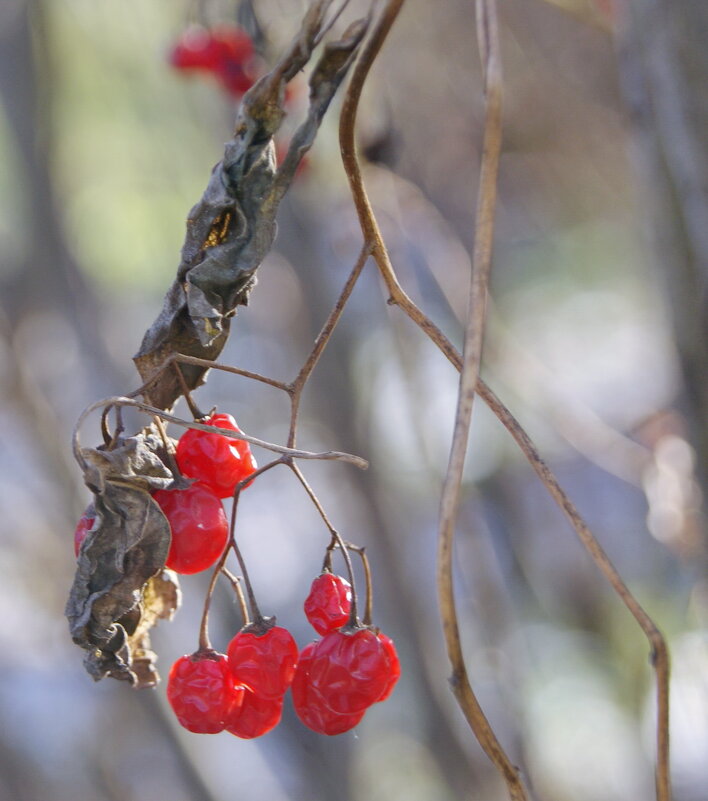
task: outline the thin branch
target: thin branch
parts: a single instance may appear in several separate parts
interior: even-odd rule
[[[184,364],[218,370],[234,374],[262,382],[289,393],[288,385],[260,374],[234,367],[210,360],[178,353],[171,353],[154,371],[146,381],[127,397],[135,397],[139,395],[144,395],[152,384],[158,381],[167,368],[174,364]]]
[[[337,543],[341,550],[346,566],[348,575],[352,590],[352,596],[350,613],[348,626],[356,627],[358,624],[358,602],[354,572],[353,567],[347,546],[345,542],[339,533],[332,524],[325,512],[324,508],[297,465],[290,461],[288,464],[300,482],[322,518],[331,535],[333,540]]]
[[[231,584],[237,597],[242,617],[243,626],[249,625],[251,621],[246,600],[240,578],[234,575],[226,568],[223,566],[221,571]]]
[[[288,388],[291,394],[291,424],[287,443],[290,448],[295,447],[299,407],[302,391],[330,339],[334,329],[341,317],[344,308],[350,296],[366,262],[371,253],[371,247],[365,243],[356,262],[334,307],[315,341],[313,348],[297,376]]]
[[[484,382],[477,378],[476,391],[511,434],[553,498],[566,514],[581,542],[642,629],[649,641],[657,682],[657,801],[670,801],[668,720],[669,716],[669,658],[667,645],[662,634],[626,586],[611,562],[570,501],[520,425]],[[354,136],[357,110],[362,88],[371,66],[404,0],[390,0],[365,45],[353,72],[340,117],[340,146],[342,158],[365,241],[373,243],[372,254],[389,293],[389,304],[398,306],[434,343],[457,370],[462,370],[462,357],[437,326],[418,308],[401,287],[392,265],[365,189],[356,152]],[[484,715],[471,694],[467,701],[478,719]],[[514,771],[506,777],[508,786],[516,788],[516,775]],[[489,37],[484,34],[487,24],[480,26],[484,47],[489,47]],[[498,755],[497,767],[504,763],[504,758]],[[488,60],[485,71],[489,70]]]
[[[504,778],[511,799],[526,800],[527,793],[518,769],[511,761],[501,745],[480,706],[470,684],[463,654],[455,601],[453,579],[453,542],[458,513],[463,472],[467,452],[475,392],[479,377],[486,312],[489,273],[491,266],[494,220],[497,191],[497,179],[502,137],[502,81],[495,0],[478,0],[476,7],[478,40],[483,67],[486,102],[481,170],[476,213],[475,238],[468,310],[456,416],[448,467],[441,494],[438,545],[438,589],[443,628],[452,670],[451,685],[459,704],[482,747]]]
[[[243,433],[190,421],[186,421],[167,413],[162,410],[127,397],[115,396],[98,401],[92,404],[83,411],[76,424],[73,435],[73,453],[80,466],[84,465],[79,442],[79,431],[87,416],[95,410],[107,406],[131,406],[161,418],[166,421],[185,428],[196,429],[210,433],[214,433],[237,440],[242,440],[271,451],[293,458],[323,460],[335,460],[347,462],[361,469],[368,468],[368,462],[362,458],[354,455],[335,451],[317,453],[290,448],[267,442]]]

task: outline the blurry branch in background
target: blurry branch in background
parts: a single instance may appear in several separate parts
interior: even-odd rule
[[[708,26],[708,3],[689,0],[629,0],[619,8],[624,12],[617,19],[616,40],[621,85],[633,135],[633,152],[643,188],[641,205],[650,255],[663,280],[671,311],[673,327],[684,379],[685,396],[683,405],[691,431],[690,440],[697,454],[697,472],[702,486],[708,485],[708,245],[708,102],[705,89],[708,82],[708,51],[704,37]]]
[[[389,304],[399,306],[428,336],[463,375],[451,464],[441,504],[439,584],[444,627],[453,669],[453,690],[480,743],[504,778],[512,799],[526,799],[526,792],[516,770],[500,747],[468,684],[456,622],[451,577],[450,542],[455,521],[456,487],[461,480],[462,464],[458,454],[464,455],[474,388],[511,434],[552,497],[564,512],[586,550],[640,626],[651,646],[651,659],[657,679],[656,776],[656,796],[659,801],[668,801],[671,797],[669,773],[669,654],[663,635],[632,594],[521,426],[510,412],[478,376],[485,298],[479,294],[486,284],[484,277],[491,257],[491,239],[500,139],[499,122],[500,106],[499,93],[500,67],[494,1],[488,0],[477,5],[480,47],[486,82],[487,101],[484,147],[471,293],[474,306],[469,309],[471,319],[467,329],[465,361],[441,331],[413,302],[401,287],[390,260],[364,186],[354,140],[357,109],[362,89],[370,68],[402,5],[402,0],[390,0],[381,15],[355,67],[344,102],[340,122],[340,142],[342,157],[362,230],[389,293]]]
[[[566,13],[583,23],[610,32],[612,25],[612,18],[614,14],[614,4],[618,0],[545,0],[545,2]]]

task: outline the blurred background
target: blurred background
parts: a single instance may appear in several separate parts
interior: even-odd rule
[[[201,194],[231,130],[237,101],[206,75],[178,73],[167,56],[188,25],[237,21],[236,0],[4,0],[0,5],[0,579],[0,799],[4,801],[222,800],[359,801],[502,801],[506,793],[450,695],[434,580],[438,502],[454,415],[458,376],[434,347],[387,300],[369,264],[303,397],[300,446],[360,453],[372,464],[366,473],[338,462],[301,464],[332,520],[347,539],[366,546],[374,567],[375,623],[396,640],[404,670],[397,690],[352,732],[330,739],[304,729],[287,702],[282,725],[260,740],[193,735],[179,728],[159,687],[138,692],[111,680],[91,682],[62,615],[74,568],[72,532],[89,498],[70,452],[71,431],[82,409],[103,396],[128,393],[139,384],[131,360],[177,269],[186,213]],[[646,16],[668,7],[657,0],[633,10],[607,4],[504,0],[500,7],[505,78],[505,127],[491,302],[483,374],[531,435],[672,649],[672,765],[676,801],[703,800],[708,779],[708,675],[706,545],[699,476],[705,476],[705,287],[700,194],[691,193],[702,173],[671,124],[690,134],[700,120],[680,117],[706,58],[698,55],[688,78],[671,56],[676,40],[692,45],[688,13],[707,14],[701,3],[681,2],[663,29]],[[480,402],[476,405],[456,546],[456,581],[464,648],[473,685],[498,735],[539,800],[624,801],[653,798],[654,684],[645,641],[506,432]],[[358,125],[367,185],[403,286],[455,343],[462,342],[483,109],[472,3],[407,1],[366,86]],[[295,377],[362,244],[338,153],[336,107],[332,107],[305,168],[281,207],[277,243],[260,269],[249,307],[240,310],[221,361],[287,381]],[[250,487],[239,508],[239,539],[262,608],[293,632],[301,647],[313,637],[301,607],[329,539],[317,513],[289,472],[273,470]],[[230,375],[214,374],[195,395],[200,406],[232,413],[246,433],[278,443],[287,437],[288,402],[277,390]],[[152,635],[163,677],[176,657],[194,650],[208,575],[183,577],[183,608]],[[254,1],[271,59],[298,29],[304,1]],[[241,622],[225,586],[215,596],[211,641],[222,651]],[[287,128],[296,121],[307,94],[295,88]],[[101,441],[97,418],[81,431],[84,444]],[[662,73],[662,52],[674,69]]]

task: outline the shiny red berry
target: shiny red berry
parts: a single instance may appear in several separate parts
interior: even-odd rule
[[[390,663],[386,648],[375,632],[368,628],[334,630],[328,633],[316,644],[308,671],[311,685],[317,690],[326,706],[334,712],[341,714],[354,714],[364,710],[378,700],[387,687],[389,679]]]
[[[235,682],[244,685],[263,698],[271,699],[283,696],[293,679],[298,657],[298,648],[292,636],[284,627],[272,626],[263,633],[259,633],[248,627],[241,630],[230,642],[227,651],[230,666]]]
[[[158,490],[153,493],[153,497],[164,513],[170,525],[172,534],[171,543],[165,565],[181,574],[193,574],[208,568],[216,562],[223,552],[229,537],[228,524],[221,501],[207,488],[199,484],[195,484],[183,490]]]
[[[326,571],[313,580],[309,594],[304,604],[304,609],[307,619],[319,634],[325,634],[330,631],[346,624],[348,620],[351,606],[351,586],[345,579]]]
[[[338,714],[328,708],[319,692],[312,686],[309,675],[309,671],[313,653],[317,644],[313,642],[304,648],[300,654],[297,668],[291,689],[294,708],[297,715],[304,725],[316,732],[330,736],[340,734],[350,730],[358,724],[365,714],[365,710],[352,714]]]
[[[376,702],[381,702],[387,699],[391,694],[401,674],[401,670],[400,661],[392,639],[379,631],[378,637],[384,648],[389,660],[389,666],[387,683],[381,695]]]
[[[75,556],[78,557],[81,545],[85,539],[88,533],[92,528],[95,521],[95,517],[90,515],[86,512],[84,513],[78,522],[74,534],[74,548]]]
[[[216,733],[223,730],[231,714],[241,706],[243,699],[243,688],[234,686],[225,655],[213,652],[180,657],[173,665],[170,671],[167,688],[167,698],[181,725],[190,731],[196,733]]]
[[[184,476],[194,479],[208,488],[220,498],[230,497],[234,492],[236,485],[254,472],[258,467],[251,453],[249,444],[242,440],[236,440],[216,434],[204,432],[196,429],[188,429],[177,442],[176,459],[179,469]],[[233,417],[227,414],[216,414],[202,421],[206,424],[241,433]]]
[[[279,723],[282,715],[283,697],[269,698],[264,698],[245,688],[242,705],[234,710],[227,721],[226,730],[232,734],[243,739],[250,739],[259,737],[271,730]]]

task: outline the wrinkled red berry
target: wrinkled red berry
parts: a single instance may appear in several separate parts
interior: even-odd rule
[[[81,545],[85,539],[88,533],[92,528],[95,521],[95,517],[90,515],[86,512],[84,513],[78,522],[74,534],[74,548],[75,556],[78,557]]]
[[[153,497],[164,513],[170,525],[172,534],[171,544],[166,561],[166,566],[182,574],[193,574],[208,568],[216,562],[223,552],[229,537],[228,524],[221,501],[207,488],[199,484],[195,484],[183,490],[158,490],[153,493]]]
[[[236,634],[229,644],[227,651],[230,666],[235,681],[246,686],[259,696],[269,699],[283,696],[293,679],[298,657],[298,648],[292,636],[285,628],[278,626],[271,626],[262,635],[245,629]]]
[[[352,729],[359,723],[365,714],[365,710],[352,714],[338,714],[328,708],[319,692],[312,686],[309,675],[309,671],[313,653],[317,644],[313,642],[306,646],[301,652],[291,690],[295,712],[304,725],[316,732],[331,736],[343,733]]]
[[[269,698],[264,698],[245,688],[242,705],[233,711],[226,723],[226,730],[232,734],[243,739],[252,739],[263,735],[275,727],[280,721],[282,715],[283,697]]]
[[[351,586],[345,579],[326,571],[313,580],[309,594],[304,604],[304,609],[307,619],[319,634],[324,634],[345,624],[348,620],[351,606]]]
[[[208,488],[220,498],[230,497],[234,492],[236,485],[254,472],[258,467],[251,453],[249,444],[242,440],[236,440],[216,434],[189,428],[178,441],[175,455],[179,469],[184,476],[194,479]],[[206,424],[241,433],[233,417],[227,414],[216,414],[202,421]]]
[[[167,689],[167,698],[181,725],[190,731],[196,733],[216,733],[223,730],[230,715],[241,706],[243,698],[243,688],[235,687],[224,655],[211,652],[207,655],[199,653],[179,658],[173,665],[169,674]]]
[[[378,637],[384,648],[389,660],[389,667],[387,683],[381,695],[376,701],[381,702],[387,699],[391,694],[401,674],[401,670],[400,661],[392,639],[379,631]]]
[[[309,668],[310,683],[317,690],[326,706],[334,712],[341,714],[354,714],[364,710],[378,700],[388,685],[390,666],[386,648],[375,632],[366,627],[353,630],[337,630],[327,633],[315,646]]]

